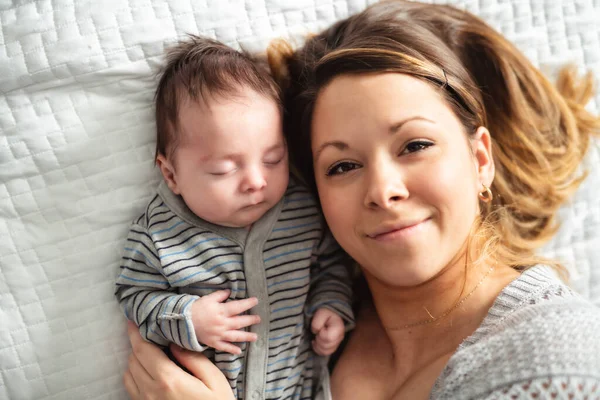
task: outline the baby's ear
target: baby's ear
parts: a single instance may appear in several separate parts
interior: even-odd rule
[[[180,193],[177,183],[176,171],[173,165],[163,154],[159,154],[156,159],[156,163],[159,167],[165,181],[170,189],[174,194],[179,195]]]
[[[486,127],[479,127],[471,141],[473,154],[475,159],[479,182],[489,187],[493,181],[495,173],[495,167],[492,152],[492,141],[490,133]]]

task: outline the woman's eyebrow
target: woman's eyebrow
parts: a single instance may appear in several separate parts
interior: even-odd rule
[[[398,122],[391,125],[389,130],[390,134],[393,134],[400,130],[402,126],[409,122],[413,121],[418,120],[429,122],[435,125],[435,121],[429,119],[422,116],[413,116],[404,119]]]
[[[339,150],[341,151],[345,150],[349,148],[348,144],[345,143],[341,141],[329,141],[320,145],[318,149],[315,152],[314,160],[317,160],[324,149],[328,147],[334,147]]]
[[[325,148],[330,147],[334,147],[341,151],[346,150],[350,147],[345,142],[339,141],[329,141],[320,145],[315,152],[314,160],[317,160]],[[435,121],[429,119],[421,116],[413,116],[404,119],[398,122],[391,125],[389,129],[390,134],[394,134],[405,124],[412,121],[419,120],[429,122],[435,124]]]

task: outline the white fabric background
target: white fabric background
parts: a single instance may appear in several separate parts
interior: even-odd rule
[[[153,166],[154,130],[151,105],[157,69],[165,46],[187,33],[201,33],[256,52],[264,48],[270,39],[279,36],[301,38],[304,33],[319,30],[334,21],[358,11],[374,1],[344,0],[176,0],[0,0],[0,399],[126,399],[121,380],[128,351],[124,319],[113,296],[113,283],[129,222],[140,213],[159,177]],[[450,2],[479,14],[514,41],[537,65],[550,74],[567,61],[600,75],[600,0],[458,0]],[[546,254],[559,256],[572,270],[575,288],[600,305],[600,147],[596,141],[585,166],[592,172],[573,201],[561,211],[564,226],[545,250]],[[600,104],[600,93],[594,103]]]

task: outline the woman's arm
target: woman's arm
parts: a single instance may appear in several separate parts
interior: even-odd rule
[[[132,352],[129,358],[128,367],[124,375],[124,384],[131,399],[183,400],[187,399],[202,400],[229,400],[234,398],[232,391],[225,377],[219,369],[209,360],[203,354],[182,349],[177,346],[171,346],[171,351],[178,361],[194,375],[189,374],[173,362],[156,346],[148,342],[144,341],[135,325],[128,321],[128,333],[132,348]]]

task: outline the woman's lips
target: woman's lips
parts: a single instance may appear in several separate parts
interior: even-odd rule
[[[377,230],[372,234],[366,235],[371,239],[379,241],[384,241],[393,240],[406,237],[415,233],[420,230],[427,221],[430,219],[428,218],[415,223],[399,223],[395,225],[388,227],[381,228]]]

